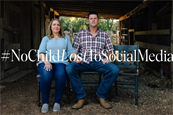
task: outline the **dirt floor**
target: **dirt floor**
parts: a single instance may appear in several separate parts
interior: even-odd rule
[[[71,102],[67,104],[67,96],[64,94],[61,104],[61,111],[60,111],[56,113],[52,111],[53,104],[54,98],[54,90],[51,90],[50,99],[50,105],[49,103],[50,108],[48,113],[46,114],[68,114],[73,115],[89,114],[93,115],[110,114],[116,115],[117,114],[124,114],[139,115],[144,114],[148,115],[155,114],[173,114],[173,91],[170,85],[170,80],[165,77],[161,79],[155,76],[149,71],[145,71],[140,73],[139,82],[139,100],[138,98],[139,105],[135,107],[134,90],[130,89],[119,89],[118,91],[119,95],[115,97],[115,92],[116,91],[112,90],[112,101],[107,101],[113,106],[112,109],[105,109],[101,107],[99,103],[97,103],[96,98],[95,91],[96,93],[97,88],[91,87],[86,87],[87,96],[88,100],[89,103],[82,108],[78,110],[74,110],[70,107],[77,101],[72,90],[71,94]],[[1,114],[4,115],[10,114],[14,115],[21,114],[19,115],[26,114],[30,114],[37,115],[42,114],[40,111],[41,107],[38,107],[38,86],[36,76],[39,73],[36,71],[27,75],[21,79],[16,82],[8,83],[1,83],[2,86],[3,84],[6,88],[5,90],[1,92],[1,100],[0,104]],[[162,88],[161,86],[162,83]]]

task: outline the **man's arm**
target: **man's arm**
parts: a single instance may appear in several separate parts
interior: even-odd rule
[[[82,63],[82,58],[78,55],[80,42],[80,34],[81,33],[77,34],[76,38],[75,38],[72,46],[77,52],[78,53],[73,53],[71,54],[71,58],[72,58],[74,62],[78,63]]]

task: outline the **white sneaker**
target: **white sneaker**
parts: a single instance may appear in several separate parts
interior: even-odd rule
[[[58,103],[54,103],[53,111],[55,112],[60,111],[60,104]]]
[[[48,108],[48,104],[43,104],[42,107],[41,112],[44,113],[48,112],[49,106]]]

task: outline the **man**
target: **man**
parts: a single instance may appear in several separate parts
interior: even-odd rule
[[[83,105],[87,103],[86,93],[81,79],[78,75],[80,73],[86,71],[90,71],[92,70],[100,72],[106,75],[102,79],[98,88],[96,94],[101,106],[107,109],[111,108],[112,106],[108,103],[105,100],[112,85],[118,76],[119,72],[119,68],[114,64],[109,61],[108,57],[111,55],[113,48],[111,41],[107,33],[99,29],[97,26],[99,22],[98,15],[96,12],[90,12],[88,15],[88,19],[87,21],[89,25],[88,29],[80,31],[77,35],[75,39],[73,44],[73,48],[76,49],[81,56],[80,57],[76,54],[73,54],[73,57],[76,56],[75,61],[66,66],[66,71],[67,73],[76,97],[79,101],[74,105],[71,107],[74,109],[78,109],[83,107]]]

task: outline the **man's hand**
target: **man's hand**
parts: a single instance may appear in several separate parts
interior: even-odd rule
[[[103,64],[110,62],[110,60],[106,58],[104,58],[102,62],[103,62]]]
[[[72,53],[70,57],[73,61],[77,63],[82,63],[82,58],[75,53]],[[74,59],[75,60],[73,60],[73,59]]]
[[[74,62],[79,63],[83,64],[82,63],[82,58],[80,56],[76,55],[76,60],[75,58]]]

